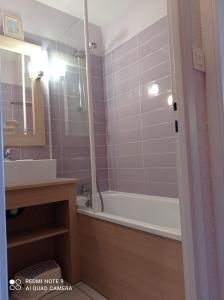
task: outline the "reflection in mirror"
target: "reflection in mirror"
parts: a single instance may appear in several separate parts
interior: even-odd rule
[[[32,102],[32,82],[30,77],[29,72],[30,57],[25,55],[6,50],[0,49],[1,69],[1,76],[3,96],[3,109],[4,131],[4,135],[27,135],[33,133],[33,125]]]
[[[47,94],[45,91],[47,82],[48,84],[48,77],[44,76],[45,68],[47,65],[47,57],[40,46],[0,35],[0,60],[1,66],[0,73],[3,104],[4,136],[4,142],[5,146],[42,146],[46,145],[44,108],[45,98]]]
[[[67,136],[80,137],[89,137],[89,132],[88,111],[87,107],[86,80],[86,68],[85,55],[84,51],[76,50],[75,54],[71,55],[56,51],[52,51],[50,55],[51,74],[52,72],[51,81],[59,83],[60,90],[61,102],[63,106],[65,135]]]

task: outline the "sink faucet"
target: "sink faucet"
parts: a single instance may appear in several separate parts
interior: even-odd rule
[[[12,159],[12,150],[14,149],[10,148],[5,148],[4,151],[4,160],[9,161],[13,160]]]

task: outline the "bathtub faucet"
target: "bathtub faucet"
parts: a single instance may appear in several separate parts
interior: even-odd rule
[[[4,160],[9,161],[13,160],[12,159],[12,153],[13,149],[11,148],[5,148],[4,151]]]
[[[80,194],[88,199],[87,200],[85,203],[85,206],[88,207],[92,207],[92,192],[91,188],[89,188],[87,184],[82,184],[80,190]]]

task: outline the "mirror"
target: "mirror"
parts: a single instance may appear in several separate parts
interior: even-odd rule
[[[1,67],[0,76],[2,95],[4,142],[6,146],[28,146],[45,145],[45,133],[44,110],[44,101],[43,97],[44,93],[44,80],[41,75],[41,65],[39,72],[35,77],[34,70],[34,65],[37,69],[37,61],[41,61],[42,50],[39,46],[34,45],[2,36],[0,36],[0,61]]]

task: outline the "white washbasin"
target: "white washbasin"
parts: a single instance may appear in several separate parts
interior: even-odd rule
[[[53,181],[56,179],[56,159],[47,159],[45,160],[29,160],[7,161],[4,162],[5,170],[5,183],[6,187],[24,185],[34,184],[38,184]]]

